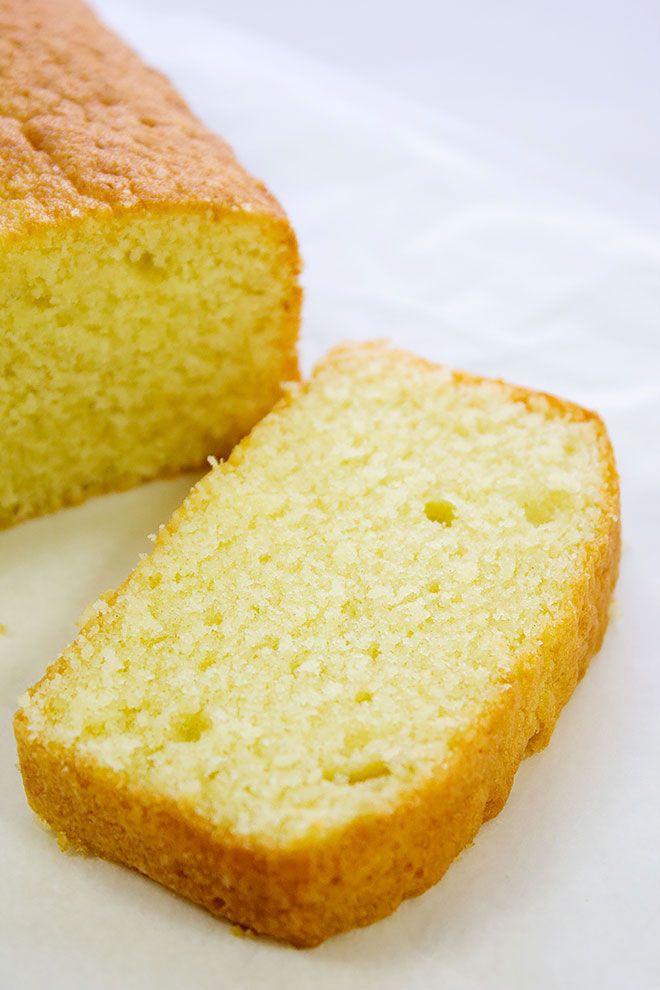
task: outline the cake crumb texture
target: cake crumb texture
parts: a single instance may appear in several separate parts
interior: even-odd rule
[[[284,382],[297,376],[296,342],[300,310],[299,259],[295,236],[279,204],[262,184],[243,169],[228,146],[196,119],[164,76],[149,68],[78,0],[0,0],[0,404],[2,472],[0,476],[0,527],[80,501],[95,492],[124,488],[146,479],[202,464],[209,454],[223,456],[277,400]]]
[[[82,847],[139,869],[239,925],[305,946],[380,917],[437,880],[483,822],[502,808],[521,758],[547,743],[558,715],[603,636],[619,555],[618,481],[609,439],[598,416],[551,397],[434,366],[379,344],[338,348],[317,368],[310,383],[287,395],[235,450],[199,483],[127,581],[92,612],[76,640],[30,692],[15,722],[28,798],[36,812]]]

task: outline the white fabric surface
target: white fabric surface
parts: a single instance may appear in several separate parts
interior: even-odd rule
[[[660,816],[660,668],[657,651],[660,466],[657,437],[660,426],[660,235],[584,205],[477,134],[434,116],[380,99],[377,94],[223,28],[210,16],[168,13],[155,19],[130,0],[104,0],[99,8],[149,59],[171,75],[204,119],[233,143],[247,165],[266,178],[291,213],[305,259],[304,367],[340,339],[386,337],[427,357],[557,393],[600,410],[610,428],[622,476],[624,552],[615,613],[603,649],[560,720],[549,748],[523,764],[507,806],[435,888],[375,926],[331,940],[318,950],[300,953],[264,940],[237,939],[227,926],[134,873],[96,860],[61,855],[53,839],[38,827],[23,798],[10,722],[17,698],[74,634],[74,621],[88,602],[122,579],[148,545],[145,538],[181,500],[192,479],[159,482],[0,533],[0,620],[9,630],[0,640],[0,877],[0,985],[33,988],[263,987],[448,988],[657,988],[660,984],[660,871],[658,851]]]

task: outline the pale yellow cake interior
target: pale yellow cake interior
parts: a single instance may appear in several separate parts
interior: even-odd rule
[[[363,812],[386,810],[441,765],[456,737],[505,686],[507,672],[566,608],[566,595],[601,521],[607,470],[603,445],[592,420],[580,421],[538,396],[530,405],[515,399],[505,385],[468,383],[383,350],[353,350],[332,358],[288,405],[267,417],[231,458],[204,478],[112,603],[99,600],[62,666],[25,701],[28,726],[45,740],[75,747],[80,756],[121,772],[128,783],[176,798],[237,835],[276,846],[318,836]]]
[[[282,380],[295,375],[295,338],[297,330],[296,256],[288,226],[271,218],[228,211],[216,218],[210,210],[169,210],[96,216],[41,228],[3,243],[0,253],[0,299],[2,330],[0,337],[0,526],[79,500],[90,493],[125,486],[159,474],[202,463],[209,453],[226,453],[275,402]]]

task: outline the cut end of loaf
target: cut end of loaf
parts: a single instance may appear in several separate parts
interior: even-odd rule
[[[203,464],[209,454],[225,455],[279,397],[283,382],[297,376],[296,350],[300,297],[297,279],[299,264],[294,237],[285,220],[265,214],[183,207],[120,212],[36,228],[28,236],[8,240],[0,256],[0,297],[4,329],[0,345],[0,414],[3,469],[0,478],[0,527],[77,502],[93,493],[125,487],[164,474]]]

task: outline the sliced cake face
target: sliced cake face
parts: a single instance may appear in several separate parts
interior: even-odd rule
[[[312,381],[263,421],[229,458],[202,480],[157,540],[155,549],[116,593],[99,602],[75,642],[25,701],[21,719],[28,737],[71,749],[78,759],[117,771],[130,786],[173,799],[244,840],[275,846],[326,834],[364,812],[386,812],[433,776],[490,703],[512,689],[516,669],[574,607],[570,595],[616,505],[616,483],[610,448],[600,421],[576,408],[494,382],[473,380],[376,346],[338,350],[318,369]]]
[[[123,487],[168,472],[203,463],[209,453],[225,454],[277,400],[283,382],[297,376],[295,347],[298,324],[297,253],[290,229],[283,219],[227,211],[217,214],[209,208],[92,217],[76,223],[39,229],[0,248],[0,458],[0,526],[77,501],[94,492]]]

